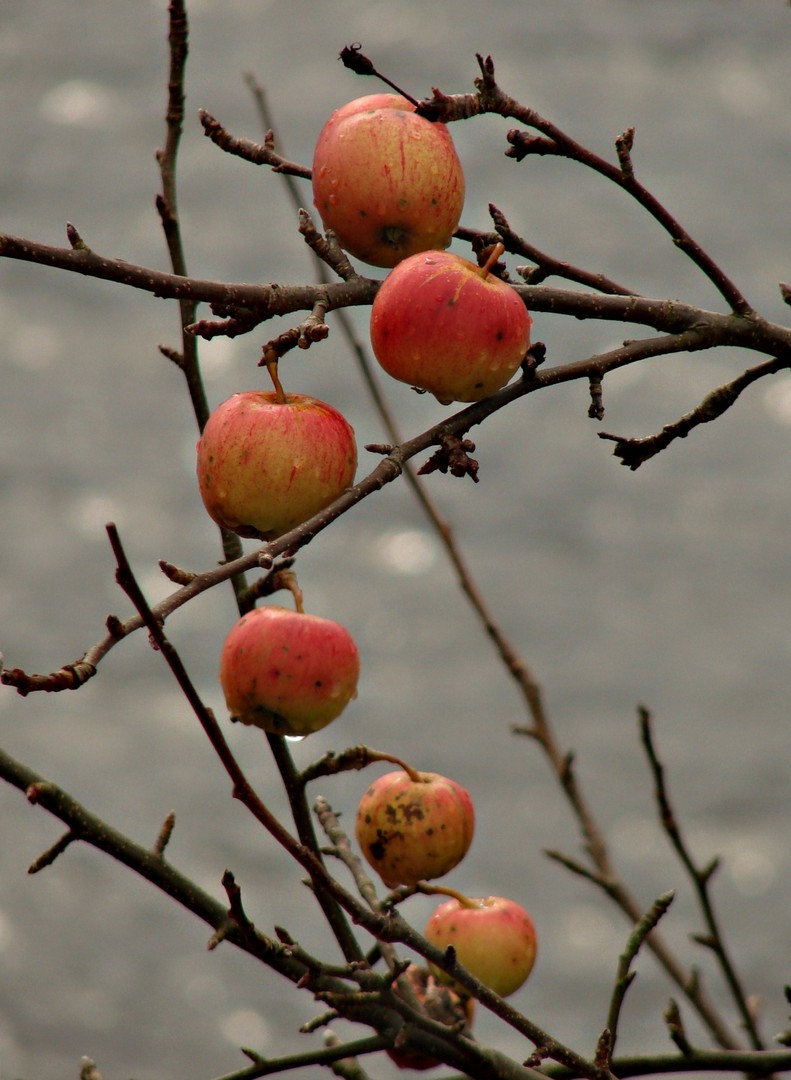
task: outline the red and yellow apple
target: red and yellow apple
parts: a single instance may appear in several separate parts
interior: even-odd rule
[[[431,392],[441,403],[477,401],[501,388],[521,366],[530,342],[531,317],[518,293],[507,283],[490,272],[490,267],[503,250],[499,244],[483,268],[455,254],[442,251],[426,251],[409,257],[393,269],[379,288],[372,306],[370,325],[372,348],[382,368],[393,377],[419,389]]]
[[[254,609],[240,618],[228,634],[221,653],[220,680],[229,712],[234,719],[278,735],[303,736],[323,728],[338,716],[355,696],[359,674],[359,654],[353,638],[345,628],[332,620],[274,605],[268,605]]]
[[[469,793],[455,781],[435,773],[398,769],[375,779],[361,799],[357,811],[355,833],[365,858],[377,872],[386,886],[413,885],[422,880],[440,877],[457,865],[469,849],[474,834],[474,808]]]
[[[315,146],[312,172],[314,203],[326,228],[334,231],[340,244],[354,256],[374,266],[391,267],[416,251],[447,248],[456,229],[462,212],[465,189],[463,171],[447,127],[441,123],[433,123],[416,114],[414,105],[399,95],[383,93],[357,98],[335,111],[322,129]]]
[[[536,958],[537,940],[534,924],[528,912],[513,900],[492,896],[480,899],[469,899],[459,895],[440,904],[427,923],[424,934],[427,940],[438,948],[444,950],[452,946],[461,965],[488,987],[504,998],[522,986],[532,970]],[[462,993],[464,989],[438,967],[431,965],[434,976]]]
[[[331,406],[307,395],[257,391],[233,394],[212,413],[197,444],[197,472],[200,491],[206,509],[214,521],[244,537],[271,540],[304,522],[336,499],[354,482],[357,454],[353,429],[339,412]]]

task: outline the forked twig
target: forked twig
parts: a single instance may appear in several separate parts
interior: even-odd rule
[[[667,911],[673,900],[675,894],[671,891],[659,897],[629,935],[625,949],[619,958],[614,986],[609,1008],[605,1030],[607,1034],[606,1043],[606,1066],[611,1067],[612,1057],[617,1040],[619,1023],[623,1004],[628,989],[635,977],[632,965],[643,943]]]
[[[710,895],[710,883],[718,867],[718,860],[714,859],[704,867],[698,866],[685,841],[669,796],[664,774],[664,767],[657,754],[653,736],[651,715],[646,708],[640,706],[639,715],[641,738],[650,766],[655,785],[655,796],[661,824],[673,848],[692,881],[707,929],[705,937],[697,936],[696,940],[710,949],[718,961],[727,985],[740,1014],[743,1026],[754,1050],[765,1050],[765,1044],[758,1029],[757,1017],[749,1002],[728,951]]]

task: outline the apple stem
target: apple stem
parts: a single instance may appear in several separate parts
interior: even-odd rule
[[[420,104],[414,97],[402,89],[394,82],[376,69],[371,60],[361,52],[361,43],[355,43],[342,49],[339,56],[345,67],[361,75],[372,75],[384,82],[416,107]]]
[[[287,403],[287,399],[279,378],[278,369],[278,359],[276,354],[267,352],[264,358],[265,365],[272,381],[275,391],[276,402],[281,405]]]
[[[300,614],[304,614],[303,597],[303,593],[299,586],[295,572],[291,570],[282,570],[278,576],[278,584],[282,587],[290,591],[294,599],[296,611]]]
[[[389,753],[366,747],[365,750],[368,761],[384,761],[392,763],[401,767],[408,775],[412,781],[418,783],[425,782],[424,775],[418,770],[411,766],[400,758]]]
[[[416,890],[427,895],[444,895],[457,900],[461,906],[468,908],[475,908],[480,906],[480,902],[470,898],[458,891],[447,886],[435,885],[430,885],[424,882],[419,882],[415,885]]]
[[[478,267],[482,277],[486,278],[489,274],[498,260],[505,251],[505,246],[501,241],[494,245],[483,266]]]

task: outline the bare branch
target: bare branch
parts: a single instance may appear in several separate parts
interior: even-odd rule
[[[275,172],[285,173],[310,180],[312,173],[311,169],[286,160],[274,151],[274,138],[271,132],[267,134],[264,144],[258,144],[248,139],[234,136],[216,119],[203,108],[199,113],[199,118],[207,137],[226,153],[240,157],[253,164],[270,166]]]
[[[674,893],[671,891],[658,898],[649,910],[635,927],[628,939],[624,951],[619,958],[615,981],[607,1018],[606,1029],[609,1033],[607,1043],[606,1066],[611,1067],[612,1057],[617,1040],[621,1012],[626,993],[635,976],[632,964],[645,940],[668,910],[674,898]]]
[[[697,407],[673,423],[665,426],[658,434],[643,438],[626,438],[603,432],[599,432],[599,438],[615,442],[613,455],[621,459],[621,463],[633,471],[660,452],[678,438],[684,438],[699,425],[711,422],[719,418],[736,402],[743,390],[759,379],[791,367],[791,358],[783,359],[775,358],[749,369],[730,382],[710,392]]]
[[[731,959],[713,905],[709,890],[710,881],[717,864],[715,860],[702,868],[697,865],[685,841],[675,812],[671,803],[664,775],[664,768],[658,756],[653,739],[651,714],[643,707],[639,708],[639,718],[641,739],[648,759],[655,785],[655,794],[660,820],[664,830],[695,888],[707,930],[705,943],[716,956],[753,1048],[757,1050],[765,1050],[765,1044],[759,1032],[754,1010],[750,1008],[747,997]]]

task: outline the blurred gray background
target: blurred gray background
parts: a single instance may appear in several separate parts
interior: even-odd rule
[[[611,839],[617,864],[647,907],[661,891],[679,889],[664,928],[735,1021],[707,955],[687,938],[702,927],[681,871],[656,827],[634,714],[639,701],[651,708],[675,799],[697,857],[724,856],[715,898],[749,991],[761,1001],[769,1037],[788,1023],[782,988],[789,971],[789,763],[791,387],[782,375],[753,387],[729,414],[632,474],[618,464],[588,418],[584,383],[525,398],[475,432],[481,484],[434,475],[427,481],[499,619],[540,678],[563,746],[576,749],[580,779]],[[415,95],[470,90],[478,52],[493,54],[502,86],[605,156],[619,132],[636,125],[635,168],[768,317],[789,321],[776,284],[791,277],[788,187],[791,8],[780,0],[579,0],[477,2],[194,0],[179,197],[188,262],[193,275],[241,281],[307,281],[313,273],[279,177],[223,154],[202,135],[196,111],[204,106],[238,134],[261,137],[244,74],[265,84],[286,154],[309,165],[316,134],[334,106],[380,87],[343,70],[336,53],[353,40]],[[178,347],[176,307],[121,287],[0,260],[0,645],[8,665],[49,672],[100,639],[108,612],[126,615],[103,525],[114,519],[151,600],[170,590],[155,566],[160,557],[197,570],[213,565],[220,549],[193,482],[196,430],[179,373],[156,351],[159,343]],[[297,564],[309,609],[343,621],[359,640],[363,667],[359,698],[331,728],[293,749],[299,763],[362,741],[451,775],[472,790],[479,821],[472,852],[447,882],[472,894],[508,894],[530,908],[540,932],[540,962],[513,1004],[588,1055],[604,1023],[611,982],[628,927],[591,888],[546,860],[543,848],[579,849],[574,824],[535,746],[509,733],[524,717],[519,699],[462,597],[404,483],[369,499],[305,550]],[[0,789],[0,1080],[63,1080],[90,1054],[110,1080],[206,1080],[244,1066],[240,1043],[272,1056],[311,1045],[296,1029],[318,1010],[313,1001],[227,946],[206,954],[207,928],[99,853],[77,847],[35,878],[25,869],[63,830],[9,787]],[[61,246],[70,220],[99,253],[168,268],[153,199],[160,186],[153,153],[162,143],[167,64],[165,0],[5,0],[0,18],[0,230]],[[161,659],[139,634],[108,655],[97,678],[77,693],[22,698],[0,692],[0,743],[136,839],[152,843],[168,810],[178,814],[169,857],[216,896],[226,866],[238,877],[250,915],[262,930],[281,923],[309,949],[324,947],[312,901],[294,869],[232,798],[224,775]],[[490,117],[453,127],[469,185],[464,224],[486,229],[490,200],[538,247],[642,291],[722,309],[711,287],[641,212],[606,183],[563,161],[504,159],[506,123]],[[605,430],[643,436],[678,418],[753,359],[728,352],[655,360],[607,379]],[[323,396],[345,412],[363,443],[384,437],[338,332],[283,365],[287,387]],[[216,655],[235,615],[229,591],[218,590],[182,610],[167,626],[207,702],[221,711]],[[201,349],[212,403],[260,383],[259,346],[289,321]],[[672,990],[645,956],[628,999],[619,1051],[669,1050],[660,1014]],[[534,329],[554,364],[583,358],[635,332],[538,315]],[[284,808],[273,766],[257,732],[232,728],[228,737],[272,808]],[[426,429],[443,411],[399,384],[387,390],[407,435]],[[366,778],[355,774],[317,785],[350,824]],[[531,1048],[481,1012],[477,1034],[523,1060]],[[420,927],[434,904],[419,898],[404,910]],[[394,1074],[385,1060],[369,1063],[375,1077]],[[704,1039],[686,1008],[692,1039]]]

